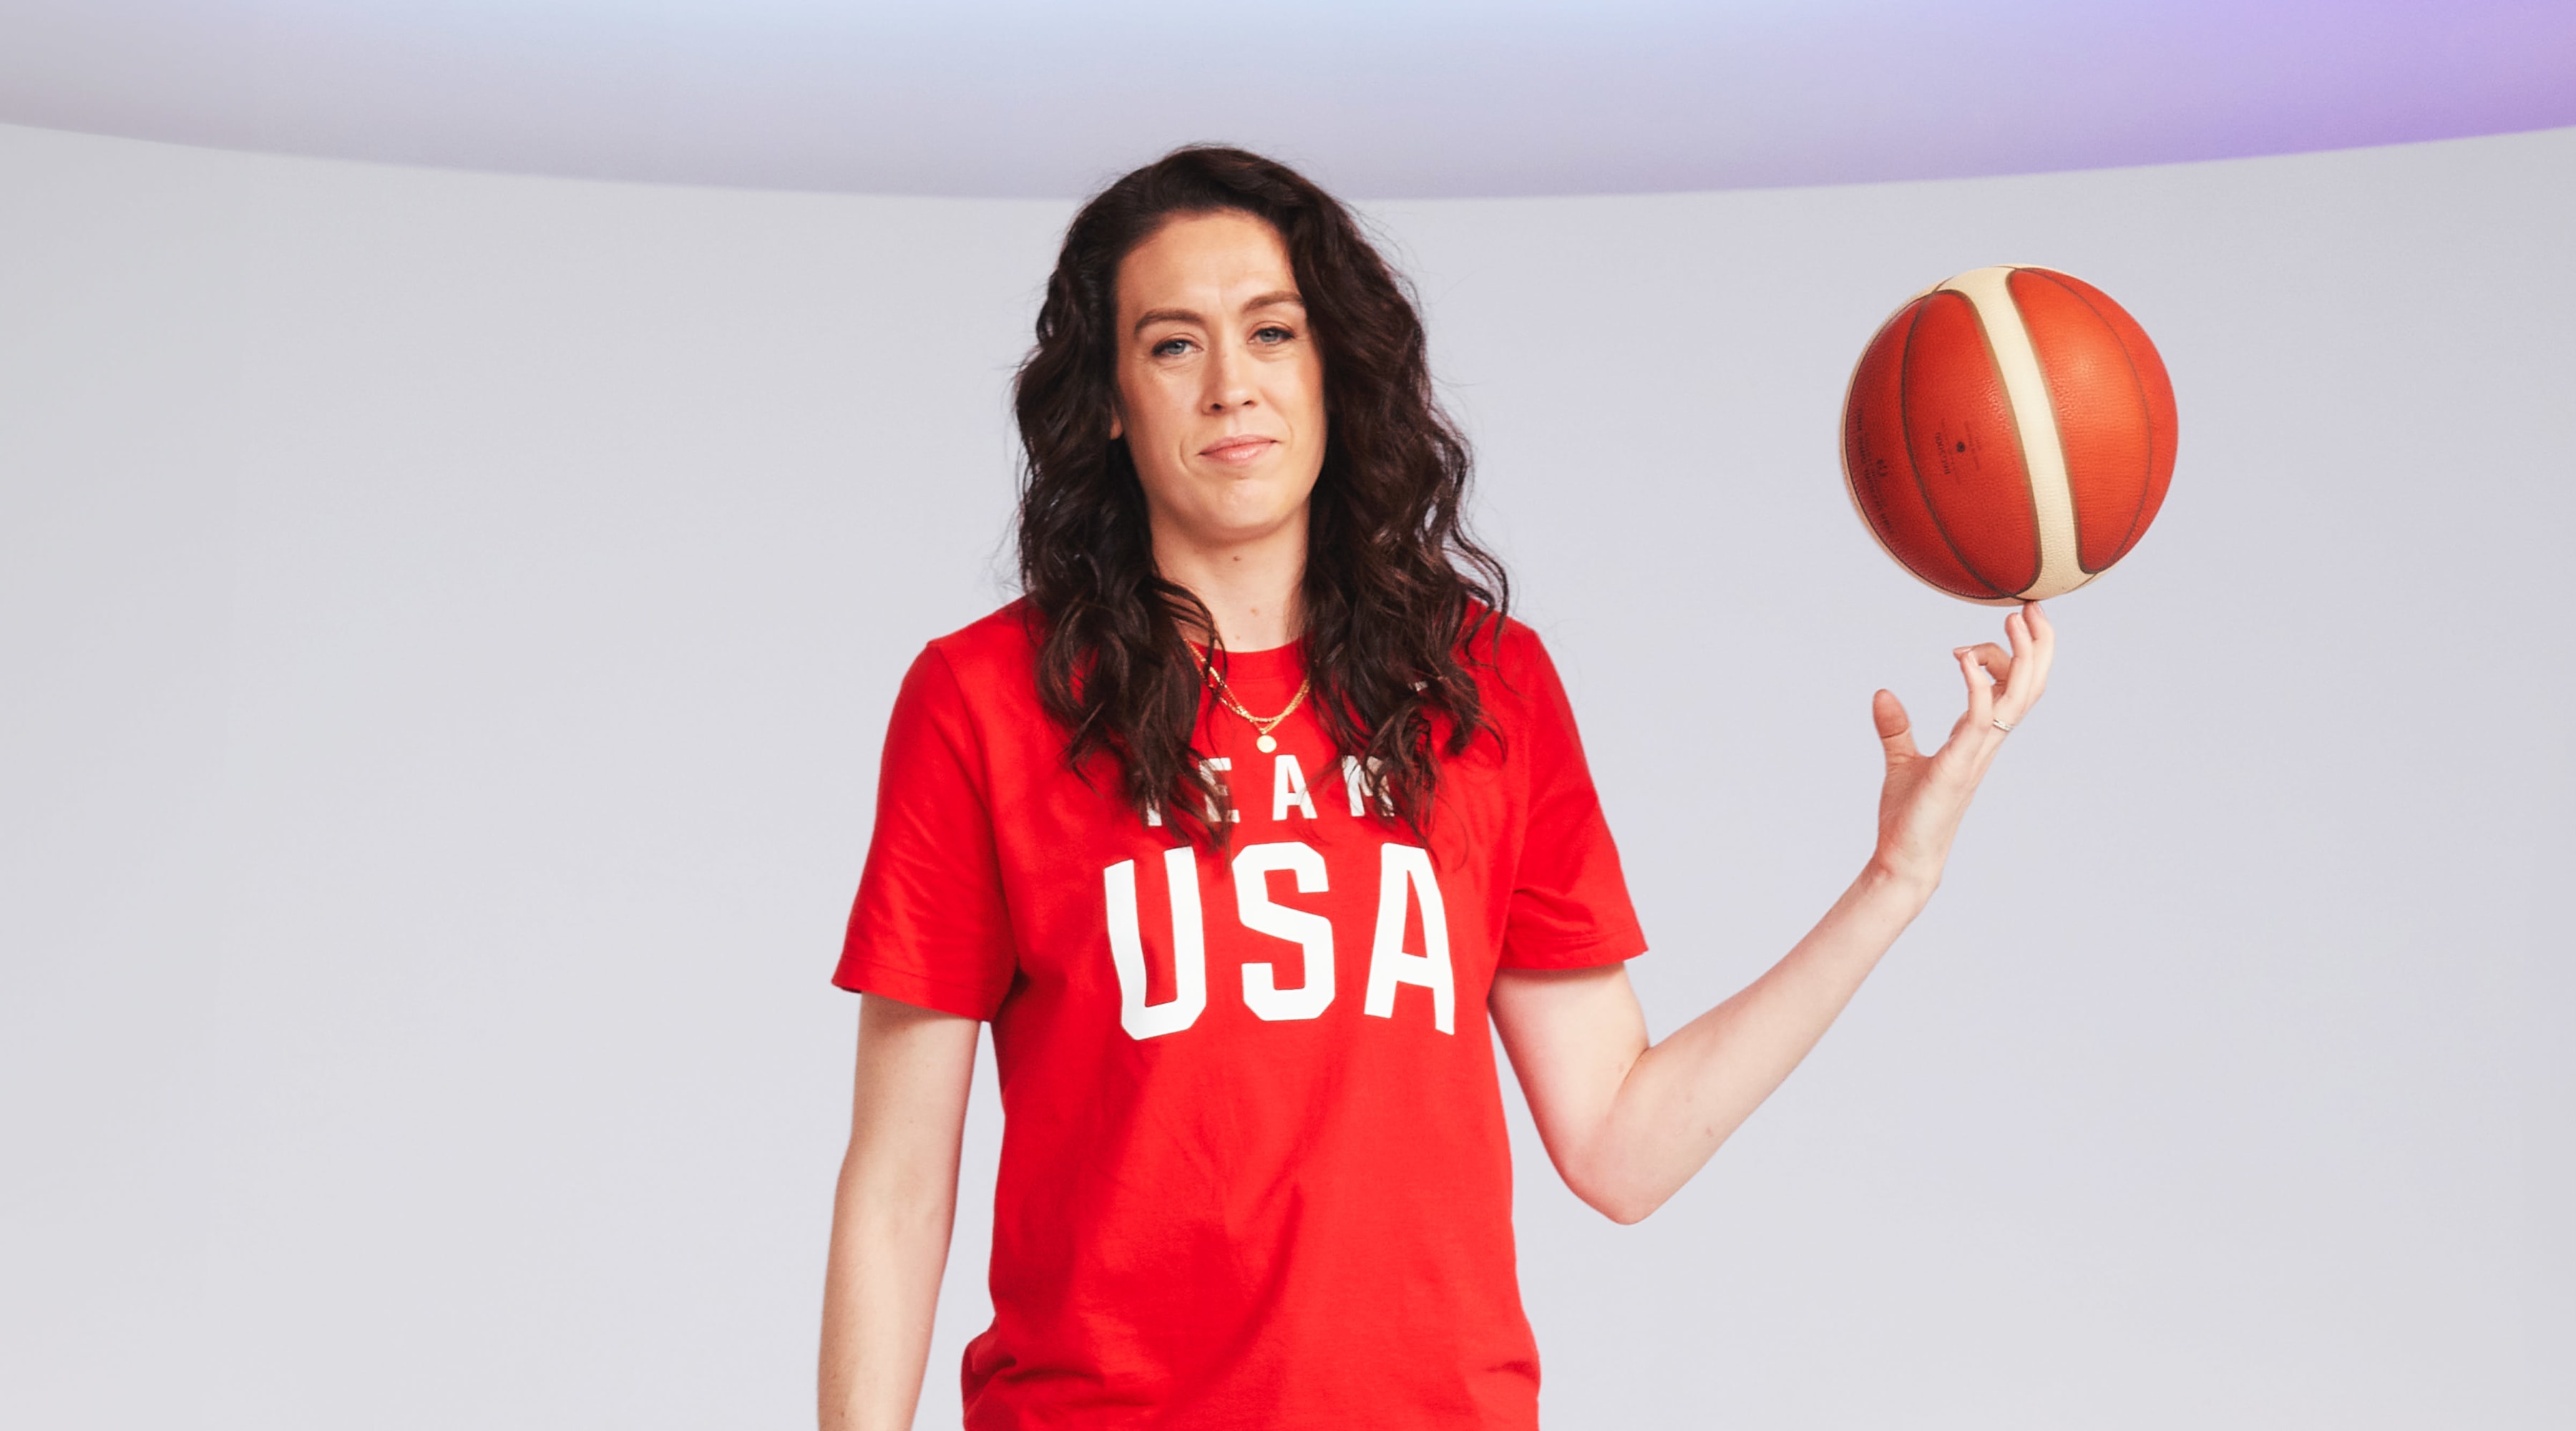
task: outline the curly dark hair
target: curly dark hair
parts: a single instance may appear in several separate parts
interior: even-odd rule
[[[1497,559],[1470,536],[1461,514],[1471,467],[1468,445],[1433,396],[1423,325],[1409,291],[1340,202],[1285,165],[1235,148],[1190,145],[1119,179],[1090,200],[1070,223],[1036,323],[1036,346],[1018,371],[1013,398],[1026,460],[1018,513],[1019,572],[1035,633],[1041,702],[1068,732],[1067,762],[1087,777],[1096,756],[1116,762],[1122,796],[1142,814],[1159,810],[1195,838],[1222,845],[1231,815],[1191,744],[1204,690],[1184,629],[1216,630],[1211,613],[1193,593],[1157,572],[1144,495],[1126,444],[1109,436],[1117,393],[1116,274],[1124,257],[1173,218],[1234,210],[1266,221],[1282,238],[1322,361],[1328,444],[1310,501],[1301,634],[1314,705],[1341,756],[1362,759],[1382,800],[1418,833],[1427,830],[1444,756],[1461,755],[1487,723],[1468,663],[1486,664],[1508,604],[1508,579]]]

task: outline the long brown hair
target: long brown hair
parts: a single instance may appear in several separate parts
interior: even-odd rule
[[[1140,814],[1157,811],[1214,844],[1225,838],[1224,791],[1206,776],[1191,742],[1204,687],[1183,630],[1216,628],[1204,603],[1155,569],[1143,491],[1125,443],[1108,435],[1116,396],[1116,272],[1126,255],[1174,217],[1235,210],[1266,221],[1283,240],[1322,360],[1329,439],[1309,509],[1302,638],[1313,703],[1340,755],[1368,761],[1376,791],[1416,831],[1426,830],[1440,778],[1440,757],[1461,755],[1486,723],[1476,685],[1461,659],[1497,634],[1509,596],[1505,571],[1463,526],[1470,452],[1433,395],[1423,326],[1407,288],[1339,202],[1290,168],[1240,149],[1192,145],[1120,178],[1088,202],[1070,224],[1036,324],[1036,346],[1017,373],[1014,402],[1026,460],[1018,517],[1019,571],[1038,641],[1037,679],[1043,706],[1068,731],[1067,760],[1079,772],[1103,755],[1117,763],[1121,794]]]

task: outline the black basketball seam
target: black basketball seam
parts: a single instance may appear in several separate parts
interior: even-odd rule
[[[2036,268],[2023,270],[2044,276],[2072,296],[2100,321],[2113,338],[2130,372],[2148,442],[2147,455],[2139,497],[2121,541],[2104,567],[2097,569],[2083,566],[2080,511],[2078,517],[2077,565],[2089,575],[2096,575],[2124,557],[2139,535],[2139,522],[2145,513],[2155,466],[2155,436],[2151,406],[2147,401],[2137,364],[2117,326],[2108,321],[2083,293],[2064,283],[2051,271]],[[2072,507],[2072,485],[2070,472],[2069,493]]]
[[[1900,443],[1925,510],[1936,530],[1961,567],[1976,582],[1998,599],[2011,596],[1986,578],[1964,555],[1950,537],[1940,516],[1938,507],[1930,497],[1912,447],[1912,432],[1905,374],[1910,365],[1912,343],[1918,329],[1923,306],[1944,291],[1937,289],[1914,303],[1914,318],[1909,323],[1898,368],[1899,433]],[[1961,301],[1969,304],[1972,318],[1976,316],[1973,302],[1960,295]],[[1982,320],[1978,324],[1979,336],[1984,339]],[[1924,577],[1928,584],[1941,585]],[[1992,361],[1991,344],[1988,357]]]
[[[1871,508],[1883,517],[1887,506],[1886,495],[1877,481],[1872,479],[1869,506],[1861,506],[1858,478],[1850,461],[1849,449],[1862,425],[1856,399],[1860,369],[1856,367],[1846,398],[1845,414],[1852,431],[1846,433],[1844,467],[1848,487],[1874,541],[1889,558],[1921,583],[1951,595],[1961,595],[1912,562],[1891,543],[1887,534],[1871,516]],[[1882,325],[1881,334],[1903,322],[1910,341],[1912,324],[1920,312],[1918,299]],[[1912,458],[1910,447],[1903,439],[1902,384],[1903,365],[1901,356],[1897,372],[1900,407],[1900,448],[1904,450],[1911,471]],[[1864,349],[1863,366],[1869,352],[1876,347],[1879,335],[1873,335],[1870,345]]]

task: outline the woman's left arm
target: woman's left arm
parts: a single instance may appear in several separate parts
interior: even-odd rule
[[[2029,602],[2005,620],[2009,651],[1989,643],[1956,651],[1967,690],[1967,708],[1937,752],[1918,752],[1902,705],[1884,689],[1873,696],[1873,715],[1886,760],[1876,849],[1861,874],[1803,939],[1755,982],[1659,1042],[1649,1045],[1642,1013],[1622,965],[1566,971],[1505,970],[1494,980],[1490,1010],[1552,1160],[1574,1193],[1623,1224],[1641,1220],[1677,1191],[1802,1060],[1937,886],[1957,826],[2007,732],[2025,716],[2044,688],[2053,653],[2053,631],[2038,604]]]

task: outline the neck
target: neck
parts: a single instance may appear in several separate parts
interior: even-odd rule
[[[1220,543],[1199,542],[1158,528],[1154,533],[1154,555],[1160,575],[1189,589],[1207,608],[1217,627],[1213,632],[1194,630],[1186,634],[1203,643],[1211,639],[1231,650],[1265,650],[1292,643],[1300,633],[1302,612],[1299,598],[1306,556],[1306,514],[1302,509],[1278,530],[1245,540]]]

